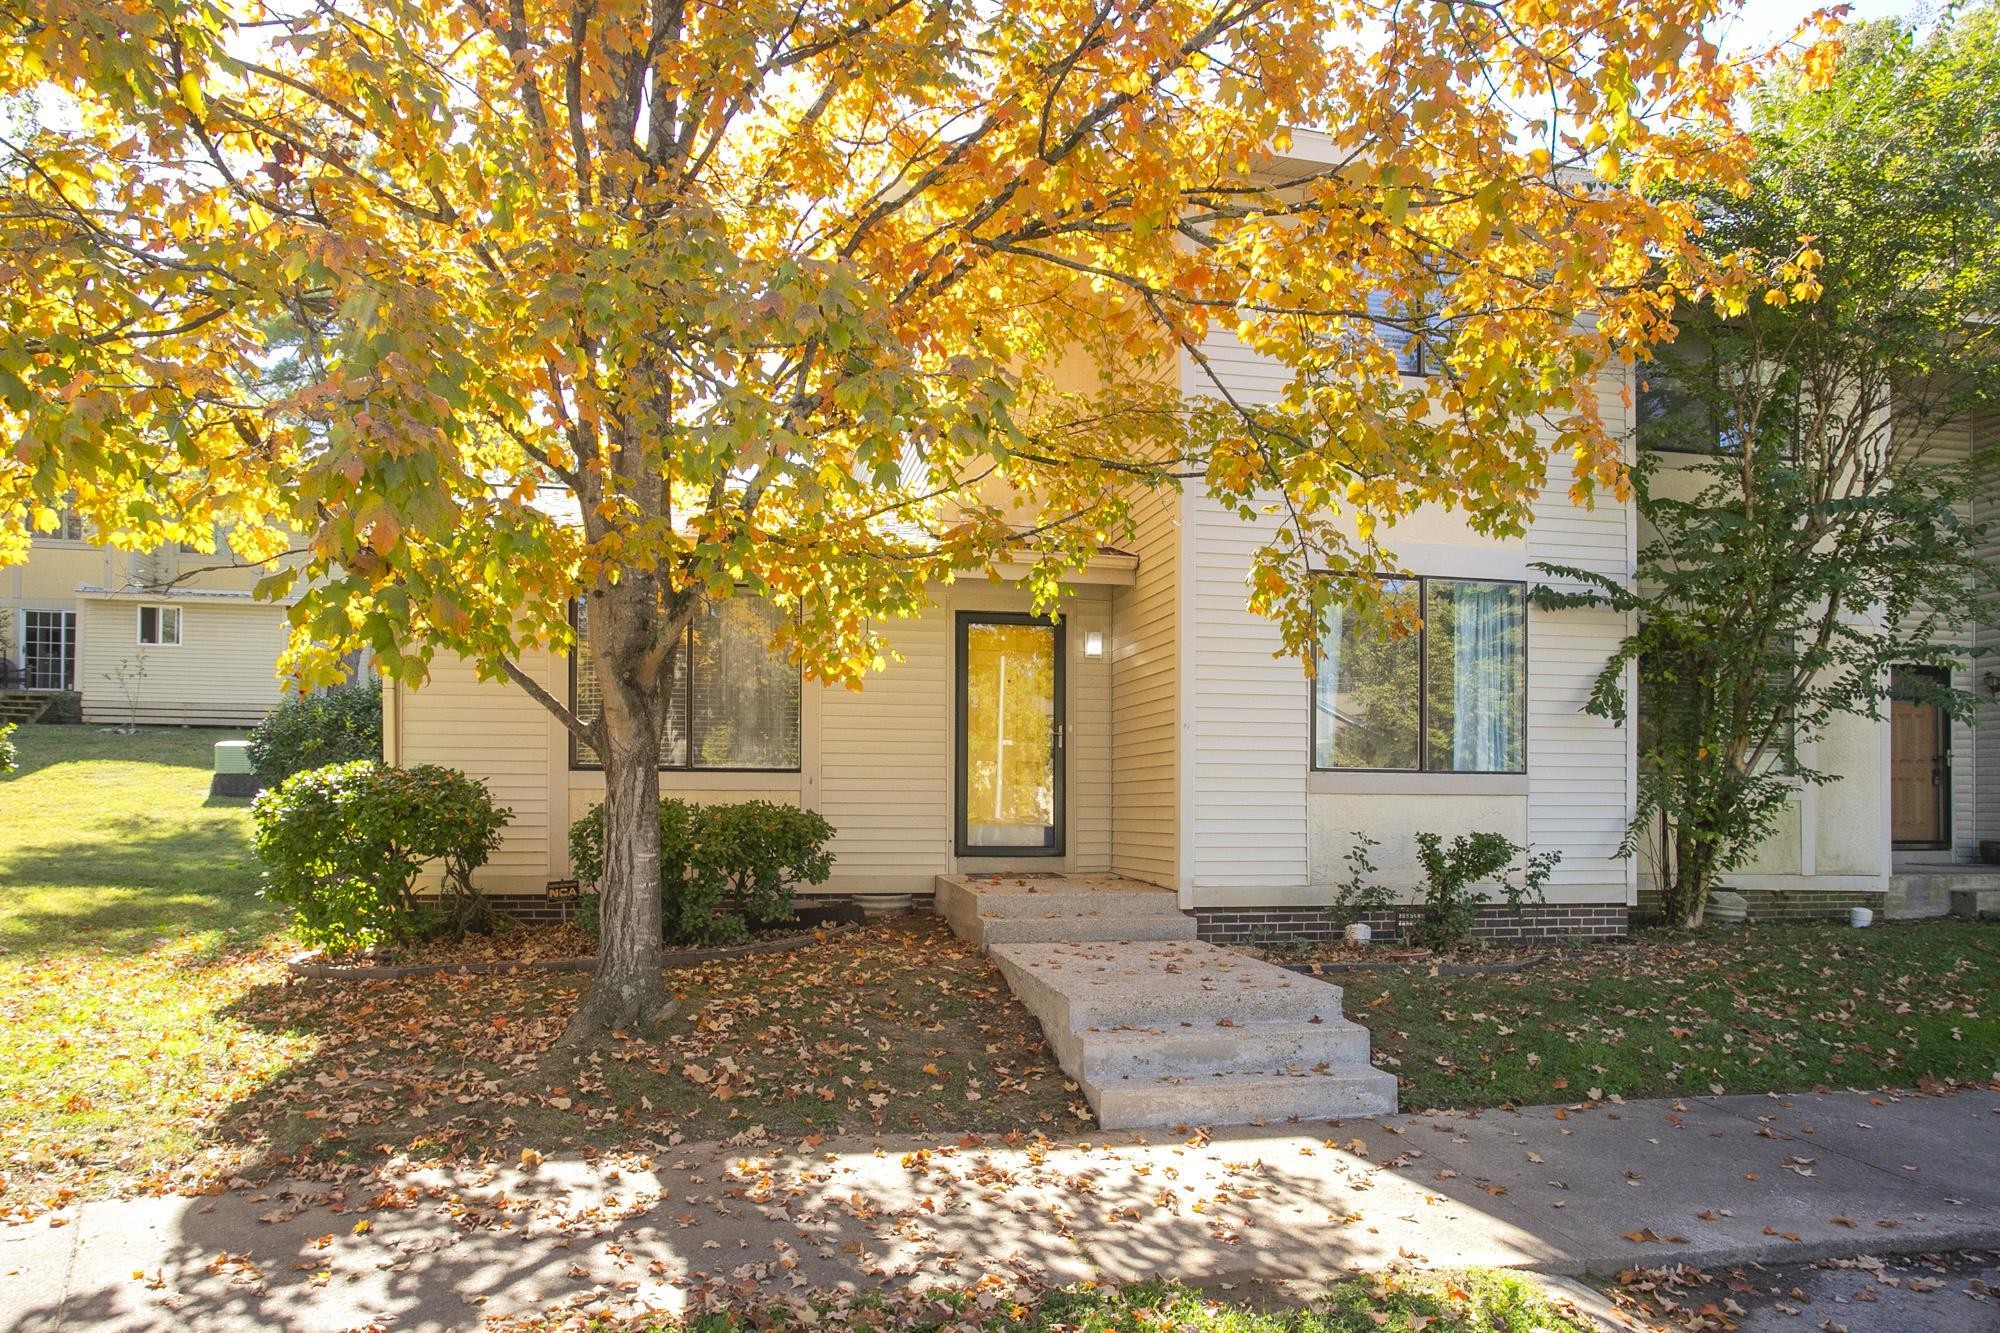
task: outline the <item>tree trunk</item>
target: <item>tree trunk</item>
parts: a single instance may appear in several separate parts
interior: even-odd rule
[[[1671,876],[1666,883],[1662,901],[1663,913],[1669,924],[1686,928],[1697,928],[1703,923],[1707,895],[1713,876],[1714,853],[1712,848],[1701,843],[1681,829],[1675,829],[1675,852]]]
[[[661,971],[662,919],[660,874],[659,777],[661,723],[667,712],[666,688],[687,608],[662,605],[658,576],[639,575],[594,589],[588,601],[586,628],[602,700],[597,746],[605,775],[603,866],[598,886],[600,921],[598,961],[594,979],[558,1044],[567,1046],[587,1041],[605,1029],[656,1021],[673,1012]]]

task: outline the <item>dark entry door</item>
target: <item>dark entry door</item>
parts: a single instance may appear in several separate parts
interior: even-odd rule
[[[1907,686],[1921,681],[1944,682],[1927,669],[1912,668],[1897,673],[1897,690],[1891,704],[1891,808],[1892,842],[1899,845],[1939,847],[1948,843],[1950,753],[1948,718],[1939,707],[1907,697]]]
[[[1063,627],[1031,616],[996,613],[961,613],[957,620],[956,849],[960,856],[1058,856],[1064,851],[1064,722]]]

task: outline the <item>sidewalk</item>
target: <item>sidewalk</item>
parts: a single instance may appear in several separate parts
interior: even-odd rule
[[[482,1317],[573,1303],[622,1310],[677,1309],[691,1283],[742,1287],[968,1281],[990,1271],[1121,1282],[1159,1274],[1212,1283],[1251,1275],[1314,1277],[1391,1264],[1520,1266],[1563,1275],[1678,1262],[1796,1261],[1835,1254],[2000,1245],[2000,1091],[1977,1090],[1946,1097],[1742,1096],[1218,1130],[1210,1142],[1165,1132],[1120,1132],[1038,1146],[1031,1141],[830,1140],[813,1148],[683,1146],[645,1164],[556,1160],[479,1175],[422,1170],[337,1196],[314,1184],[195,1199],[151,1199],[85,1204],[67,1225],[0,1229],[0,1329],[475,1328]]]

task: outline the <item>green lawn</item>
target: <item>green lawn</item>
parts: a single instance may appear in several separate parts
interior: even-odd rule
[[[90,1185],[101,1174],[143,1179],[187,1162],[217,1110],[291,1059],[288,1043],[254,1033],[227,1013],[253,977],[270,976],[276,915],[256,894],[256,867],[248,848],[248,801],[208,798],[212,744],[232,732],[161,728],[124,736],[81,726],[28,726],[17,733],[22,765],[0,788],[0,1014],[0,1154],[9,1177],[0,1210]]]
[[[1490,1270],[1463,1272],[1391,1272],[1336,1281],[1297,1304],[1247,1300],[1240,1295],[1198,1291],[1172,1282],[1145,1282],[1120,1289],[1083,1286],[1024,1293],[899,1291],[758,1301],[754,1309],[725,1308],[672,1321],[652,1319],[596,1324],[592,1327],[661,1333],[745,1333],[746,1329],[782,1333],[824,1328],[880,1330],[884,1333],[1226,1333],[1566,1333],[1589,1333],[1597,1324],[1563,1300],[1549,1298],[1530,1275]],[[502,1328],[531,1331],[575,1326],[566,1317],[502,1321]]]
[[[1341,975],[1346,1013],[1371,1028],[1376,1058],[1401,1076],[1403,1109],[1485,1106],[1639,1096],[1916,1085],[1924,1079],[1983,1081],[2000,1074],[2000,925],[1930,920],[1858,930],[1835,924],[1769,925],[1729,932],[1643,935],[1631,942],[1583,949],[1517,974],[1449,978],[1418,971]]]

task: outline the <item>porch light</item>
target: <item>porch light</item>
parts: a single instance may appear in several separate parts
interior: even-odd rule
[[[1087,630],[1084,635],[1084,656],[1089,659],[1097,659],[1103,656],[1104,645],[1102,632],[1097,630]]]

